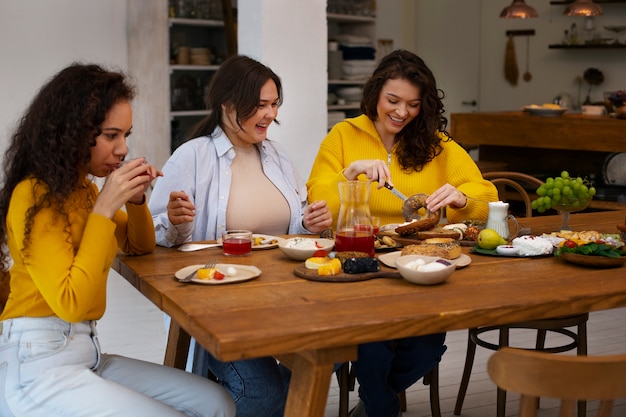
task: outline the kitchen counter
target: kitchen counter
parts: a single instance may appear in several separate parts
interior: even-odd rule
[[[450,132],[454,139],[467,149],[479,149],[478,163],[481,168],[493,165],[497,166],[496,170],[507,170],[524,172],[541,178],[558,175],[564,169],[575,175],[585,176],[596,182],[598,188],[603,187],[603,176],[605,160],[613,153],[626,151],[626,120],[613,118],[608,116],[591,116],[579,114],[566,114],[556,117],[546,117],[531,115],[523,111],[511,112],[453,113],[450,117]],[[592,208],[605,209],[622,208],[626,205],[612,201],[599,201],[603,199],[610,200],[612,197],[603,197],[599,194],[593,202]]]

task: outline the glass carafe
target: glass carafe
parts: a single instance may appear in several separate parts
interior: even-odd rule
[[[369,201],[370,183],[367,181],[346,181],[338,183],[341,203],[337,224],[335,242],[335,251],[355,251],[368,253],[370,256],[374,256],[374,235],[370,216]]]

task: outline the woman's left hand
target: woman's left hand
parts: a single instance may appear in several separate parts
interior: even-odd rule
[[[427,197],[426,201],[427,209],[432,212],[436,211],[448,205],[454,208],[463,208],[467,203],[467,199],[465,195],[455,187],[448,183],[445,184]]]
[[[332,215],[325,201],[321,200],[310,204],[305,208],[303,218],[303,224],[306,229],[313,233],[317,233],[322,231],[331,227],[332,223]]]

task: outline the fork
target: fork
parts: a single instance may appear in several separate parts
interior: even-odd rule
[[[213,268],[215,267],[216,263],[215,259],[211,258],[210,257],[208,261],[207,262],[203,267],[196,269],[192,272],[183,278],[178,281],[181,282],[190,282],[194,276],[200,269],[204,269]]]

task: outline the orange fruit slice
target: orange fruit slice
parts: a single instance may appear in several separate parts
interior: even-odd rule
[[[340,260],[336,258],[329,260],[331,261],[322,265],[318,268],[318,275],[323,276],[329,276],[339,274],[342,270],[342,266]]]

